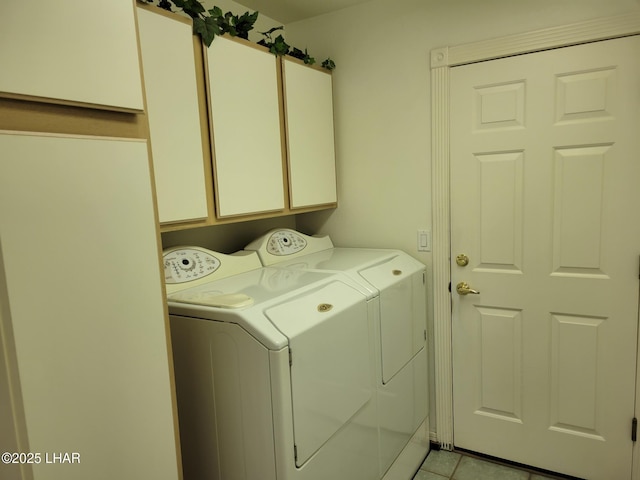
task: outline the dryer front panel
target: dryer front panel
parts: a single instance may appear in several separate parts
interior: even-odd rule
[[[386,262],[366,269],[360,272],[363,278],[369,282],[380,291],[380,347],[382,359],[382,382],[387,383],[424,347],[426,331],[426,292],[424,282],[424,267],[409,256],[399,255]]]
[[[343,426],[351,422],[359,411],[374,398],[374,381],[371,337],[365,296],[340,281],[335,281],[267,310],[267,317],[290,339],[291,357],[291,379],[294,434],[297,453],[296,465],[300,467],[316,452],[325,446]]]

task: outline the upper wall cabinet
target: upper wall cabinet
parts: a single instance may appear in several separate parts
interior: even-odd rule
[[[193,37],[191,20],[174,14],[167,13],[155,7],[138,6],[138,20],[152,154],[160,224],[192,221],[208,218],[209,210],[205,174],[205,149],[209,149],[206,126],[206,108],[201,112],[198,92],[196,60],[195,55],[199,53],[198,72],[202,75],[202,57],[199,37]]]
[[[189,21],[154,7],[138,6],[138,20],[158,209],[163,231],[294,214],[336,207],[336,187],[331,74],[323,69],[307,66],[296,60],[276,57],[263,47],[238,38],[217,36],[209,48],[203,47],[200,38],[192,35]]]
[[[284,155],[282,128],[281,93],[279,76],[278,59],[264,48],[242,40],[217,37],[206,52],[206,72],[209,95],[214,163],[214,174],[217,214],[221,218],[233,216],[283,210],[285,206],[285,185],[283,169]]]
[[[333,107],[332,100],[332,78],[330,72],[319,68],[307,66],[294,59],[284,58],[283,63],[284,92],[286,119],[290,193],[290,206],[294,209],[337,202],[334,139]]]
[[[35,0],[1,0],[0,5],[0,95],[15,98],[24,98],[56,103],[68,103],[97,108],[130,111],[142,111],[143,100],[136,30],[134,0],[66,0],[62,2]]]

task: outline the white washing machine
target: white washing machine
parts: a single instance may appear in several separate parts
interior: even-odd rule
[[[164,250],[164,267],[171,326],[184,480],[204,479],[211,480],[369,480],[378,478],[377,460],[376,403],[373,328],[366,291],[352,279],[330,273],[263,268],[255,251],[226,255],[195,247],[181,247]]]
[[[244,250],[257,252],[263,265],[286,269],[291,272],[334,272],[346,276],[361,285],[366,291],[374,326],[376,359],[376,382],[378,401],[377,421],[379,432],[379,473],[386,479],[410,479],[429,451],[428,386],[426,336],[426,273],[425,266],[400,250],[353,248],[334,248],[330,237],[311,237],[289,229],[275,229],[250,244]]]

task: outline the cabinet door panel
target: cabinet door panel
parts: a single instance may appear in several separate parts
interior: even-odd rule
[[[330,74],[285,58],[284,65],[285,102],[286,107],[290,194],[291,207],[296,208],[333,203],[337,201],[334,141],[333,106],[332,101],[332,79]]]
[[[0,95],[41,97],[44,101],[81,103],[108,109],[142,111],[143,102],[133,0],[67,0],[60,2],[36,0],[1,0],[0,8]]]
[[[138,7],[138,19],[153,162],[158,207],[160,223],[171,223],[206,218],[208,214],[202,139],[192,31],[189,23]]]
[[[284,209],[283,149],[282,145],[281,116],[277,61],[275,56],[263,50],[241,42],[217,36],[207,52],[207,69],[214,153],[214,178],[216,190],[217,215],[221,217],[280,210]]]
[[[29,452],[79,452],[81,462],[47,465],[43,457],[41,464],[33,465],[33,479],[106,479],[137,480],[143,478],[175,480],[179,477],[177,460],[165,316],[146,141],[89,137],[73,137],[0,132],[0,247],[1,285],[5,280],[7,289],[0,289],[1,322],[11,322],[25,418]]]

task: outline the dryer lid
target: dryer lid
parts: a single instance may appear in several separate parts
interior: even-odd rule
[[[396,251],[394,255],[390,255],[386,258],[375,264],[364,266],[359,269],[359,275],[380,291],[390,287],[394,284],[405,280],[418,272],[424,272],[425,266],[407,254],[401,251]]]

